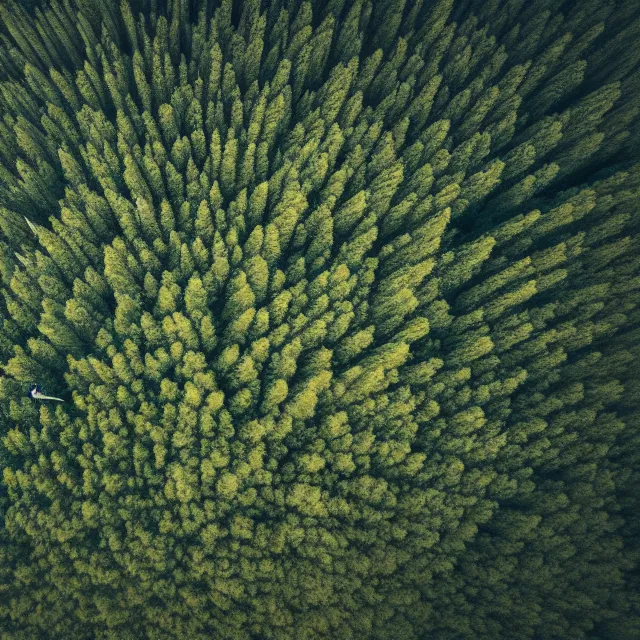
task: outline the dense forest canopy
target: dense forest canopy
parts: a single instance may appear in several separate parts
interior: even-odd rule
[[[138,0],[57,0],[24,3],[0,1],[0,635],[8,640],[214,640],[631,640],[640,637],[638,490],[640,483],[640,7],[635,0]],[[54,405],[25,397],[32,382],[65,401]]]

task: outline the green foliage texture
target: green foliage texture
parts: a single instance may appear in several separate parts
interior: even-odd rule
[[[0,634],[4,640],[110,640],[350,640],[632,640],[638,637],[640,334],[640,8],[635,0],[149,0],[52,0],[37,7],[1,0],[0,19]],[[54,406],[24,397],[31,381],[66,401]]]

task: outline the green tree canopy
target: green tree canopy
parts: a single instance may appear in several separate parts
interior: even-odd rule
[[[640,637],[638,486],[640,482],[640,8],[634,0],[531,1],[279,0],[48,0],[42,3],[2,0],[0,8],[0,637],[64,639],[378,640],[477,639],[633,640]],[[54,406],[24,397],[34,381],[65,401]]]

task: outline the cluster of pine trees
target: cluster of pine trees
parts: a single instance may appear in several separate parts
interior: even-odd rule
[[[66,0],[49,0],[28,11],[14,0],[1,0],[0,19],[0,635],[9,640],[219,639],[224,640],[530,640],[631,640],[640,636],[638,487],[640,470],[640,8],[635,0]],[[56,406],[28,400],[24,393],[33,381],[66,401]]]

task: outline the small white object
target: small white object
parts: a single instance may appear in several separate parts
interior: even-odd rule
[[[37,231],[35,225],[25,216],[23,216],[29,227],[34,234],[34,235],[38,236]]]

